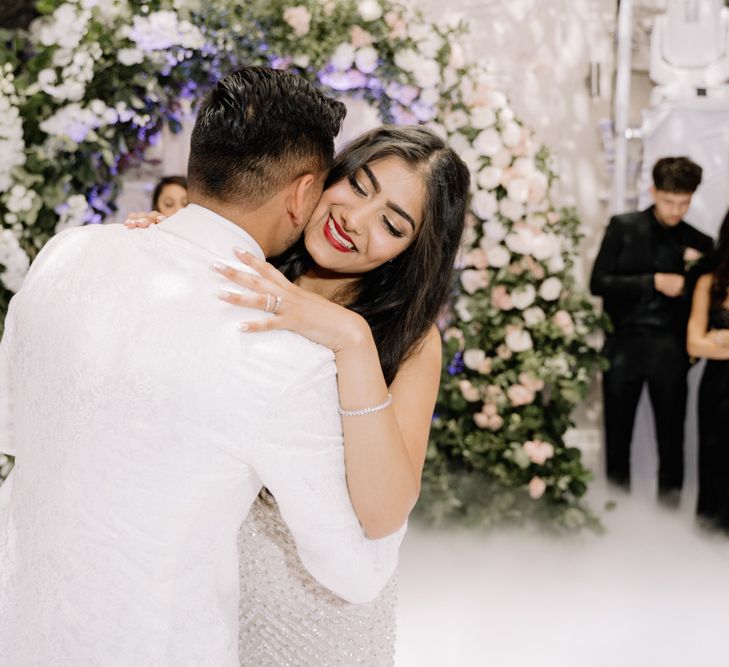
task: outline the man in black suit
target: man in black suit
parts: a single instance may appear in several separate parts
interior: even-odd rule
[[[593,294],[603,297],[605,310],[611,318],[615,330],[607,337],[604,352],[611,364],[603,379],[607,478],[610,482],[627,489],[630,481],[630,448],[636,411],[643,385],[647,382],[654,415],[659,461],[658,483],[659,499],[669,506],[678,505],[683,478],[683,447],[689,361],[686,351],[686,328],[688,311],[683,297],[687,257],[693,252],[706,253],[712,248],[712,239],[682,220],[700,183],[702,168],[683,156],[660,159],[654,166],[651,193],[655,203],[647,210],[613,216],[606,231],[593,269],[590,288]]]

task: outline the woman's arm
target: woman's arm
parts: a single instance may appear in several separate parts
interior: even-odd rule
[[[440,377],[441,344],[437,329],[433,327],[418,350],[402,365],[389,390],[393,397],[393,405],[383,410],[363,415],[343,416],[344,451],[348,487],[353,507],[367,535],[374,539],[391,534],[403,525],[418,498],[421,474]],[[294,331],[333,350],[337,366],[340,403],[344,410],[355,410],[382,404],[389,393],[381,369],[378,352],[366,321],[356,313],[292,284],[273,267],[248,254],[239,254],[240,259],[258,272],[258,276],[223,266],[216,267],[220,273],[251,292],[224,293],[219,296],[232,304],[264,310],[273,303],[266,295],[280,296],[281,302],[274,316],[243,324],[244,331],[252,332],[283,329]]]
[[[698,279],[693,295],[692,306],[687,332],[687,350],[690,356],[721,360],[729,359],[729,348],[721,345],[714,341],[708,329],[712,279],[712,274],[705,274]]]
[[[439,386],[441,365],[441,340],[437,329],[433,326],[418,350],[401,366],[390,388],[394,400],[391,408],[366,415],[343,416],[344,447],[348,486],[353,505],[369,537],[382,537],[395,531],[404,523],[418,498],[421,477],[432,417]],[[362,338],[336,352],[340,404],[346,410],[375,405],[383,401],[387,393],[376,347],[368,327]]]

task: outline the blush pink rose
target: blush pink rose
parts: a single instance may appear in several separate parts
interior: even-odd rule
[[[309,32],[310,28],[311,15],[306,7],[299,5],[300,6],[290,7],[285,10],[283,14],[284,21],[293,29],[294,33],[297,37],[303,37]]]
[[[533,275],[536,280],[541,280],[545,277],[545,272],[544,267],[531,256],[525,256],[522,261],[524,262],[527,268]]]
[[[473,415],[473,419],[476,424],[479,428],[484,429],[488,428],[489,421],[489,417],[485,414],[481,412],[478,412]]]
[[[535,393],[524,386],[520,384],[513,384],[507,390],[507,395],[513,407],[518,407],[532,403],[535,397]]]
[[[521,372],[518,377],[519,383],[526,387],[531,391],[536,392],[541,391],[544,387],[544,381],[529,373],[525,372]]]
[[[554,453],[554,447],[549,443],[539,440],[525,442],[522,447],[523,450],[531,462],[541,466],[549,459],[553,457]]]
[[[462,395],[467,401],[471,402],[475,402],[480,400],[480,392],[478,388],[473,385],[470,381],[464,379],[459,382],[459,389]]]
[[[456,327],[449,327],[444,333],[444,338],[446,342],[450,340],[454,339],[458,341],[459,349],[463,350],[465,346],[465,337],[462,331]]]
[[[463,265],[466,267],[473,267],[477,269],[486,269],[488,266],[488,261],[485,252],[480,248],[475,248],[464,255],[463,260]]]
[[[574,322],[570,314],[564,310],[559,310],[553,315],[552,320],[556,326],[558,326],[565,336],[570,336],[574,334],[575,330]]]
[[[504,311],[513,309],[512,300],[505,286],[501,285],[497,285],[492,289],[491,296],[491,300],[494,307]]]
[[[366,46],[369,46],[374,42],[371,34],[357,25],[354,25],[350,31],[350,39],[352,46],[356,49]]]
[[[503,344],[498,346],[496,352],[498,357],[503,360],[508,360],[514,355],[507,345]]]
[[[541,478],[536,476],[531,479],[528,486],[529,492],[530,497],[535,500],[541,498],[544,494],[546,490],[546,482]]]

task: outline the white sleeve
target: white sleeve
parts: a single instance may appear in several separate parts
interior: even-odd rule
[[[354,603],[363,603],[373,600],[389,581],[397,565],[399,548],[407,526],[385,538],[373,540],[366,537],[352,506],[346,485],[341,423],[337,410],[338,401],[334,363],[323,364],[315,373],[308,372],[305,380],[294,382],[283,392],[264,418],[257,445],[255,467],[265,485],[275,497],[281,513],[295,540],[301,561],[314,578],[342,598]]]

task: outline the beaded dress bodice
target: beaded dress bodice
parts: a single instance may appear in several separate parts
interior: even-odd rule
[[[355,604],[344,601],[316,581],[304,568],[299,559],[294,541],[271,494],[263,492],[255,502],[239,534],[241,589],[239,645],[241,664],[247,667],[350,667],[355,665],[371,667],[388,667],[394,664],[395,618],[397,578],[395,574],[380,595],[371,603]]]

